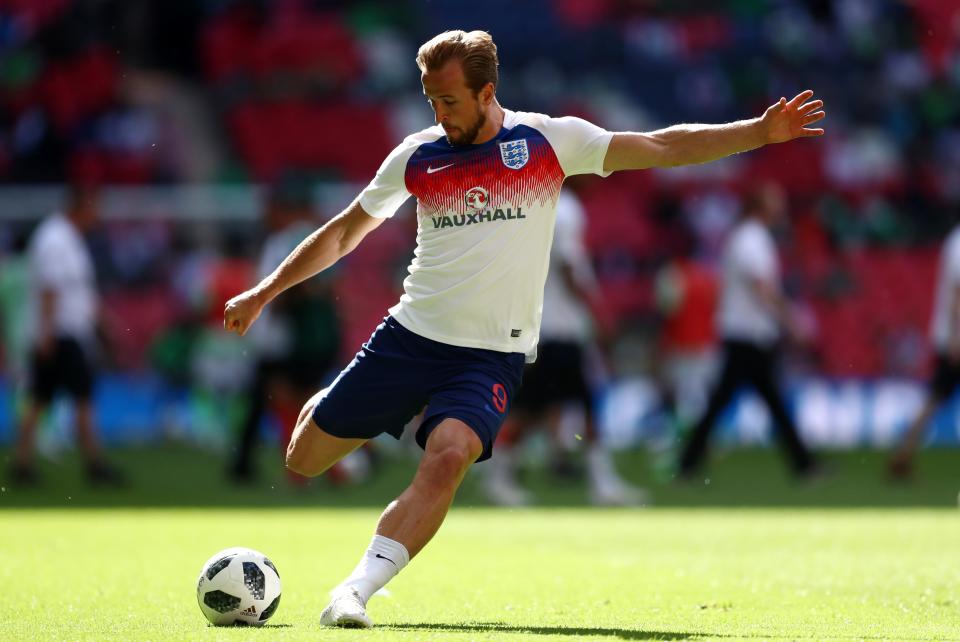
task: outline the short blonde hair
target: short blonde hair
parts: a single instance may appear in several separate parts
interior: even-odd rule
[[[416,60],[418,66],[423,73],[437,70],[453,59],[460,59],[467,86],[476,94],[488,83],[492,83],[495,89],[498,82],[498,65],[497,48],[490,34],[484,31],[478,30],[467,32],[460,30],[451,30],[439,34],[425,43],[419,48]]]

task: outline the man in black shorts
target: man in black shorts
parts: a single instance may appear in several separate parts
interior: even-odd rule
[[[956,226],[947,238],[942,250],[930,331],[932,342],[936,356],[935,371],[929,387],[929,393],[923,406],[910,425],[888,462],[888,472],[891,478],[902,480],[910,478],[914,471],[914,459],[929,422],[944,402],[950,399],[960,384],[960,226]]]
[[[582,205],[570,189],[564,189],[559,196],[549,270],[544,290],[540,341],[537,347],[537,360],[525,368],[521,388],[512,405],[511,412],[497,440],[498,456],[484,468],[484,488],[491,501],[501,505],[525,505],[532,502],[528,492],[516,482],[514,445],[542,422],[546,424],[550,438],[555,446],[550,465],[552,472],[562,477],[577,476],[561,444],[560,428],[565,409],[575,408],[582,412],[589,500],[596,505],[632,505],[646,503],[646,494],[625,482],[616,472],[610,452],[605,448],[595,422],[594,392],[587,373],[589,352],[594,323],[590,303],[595,287],[595,280],[589,256],[583,241],[586,219]]]
[[[71,189],[66,214],[56,213],[45,219],[32,235],[28,247],[30,280],[29,323],[31,334],[31,360],[27,385],[28,401],[18,431],[14,460],[9,473],[11,483],[17,485],[36,484],[39,480],[34,462],[37,424],[56,394],[63,390],[74,400],[77,437],[86,462],[87,480],[93,484],[121,485],[125,478],[102,458],[94,428],[91,398],[95,375],[90,355],[97,322],[97,299],[93,262],[82,235],[95,225],[97,218],[97,193],[88,186]]]

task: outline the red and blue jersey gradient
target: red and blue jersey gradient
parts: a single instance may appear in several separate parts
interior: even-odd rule
[[[556,154],[544,136],[534,128],[524,125],[518,125],[510,129],[503,128],[494,139],[479,145],[453,146],[443,137],[420,146],[408,160],[404,178],[407,189],[418,201],[421,214],[462,214],[471,209],[463,196],[474,187],[481,187],[489,193],[489,202],[517,207],[543,205],[556,201],[565,175]],[[502,160],[500,144],[525,139],[529,156],[527,163],[517,169],[511,169]]]

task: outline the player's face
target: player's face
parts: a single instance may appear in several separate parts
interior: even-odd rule
[[[492,99],[492,85],[489,85],[476,94],[467,86],[460,61],[452,60],[439,69],[422,74],[421,78],[425,95],[435,114],[436,123],[442,126],[450,144],[455,146],[473,144],[486,121],[486,110]]]

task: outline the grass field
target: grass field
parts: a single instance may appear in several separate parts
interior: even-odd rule
[[[562,488],[534,475],[529,481],[551,507],[510,511],[481,506],[474,482],[468,484],[436,540],[389,586],[392,595],[372,598],[369,611],[378,626],[371,631],[319,629],[317,621],[329,588],[350,571],[368,541],[383,498],[394,492],[409,471],[409,464],[392,467],[363,489],[331,489],[322,485],[294,492],[269,479],[262,488],[236,489],[222,484],[219,471],[188,453],[156,450],[124,454],[137,486],[128,491],[93,493],[78,484],[74,462],[50,471],[44,489],[27,492],[5,489],[0,496],[0,579],[8,592],[0,617],[0,640],[204,640],[208,639],[535,640],[689,639],[694,640],[960,640],[960,513],[956,505],[960,474],[955,450],[925,453],[922,480],[906,488],[891,488],[879,481],[879,456],[865,452],[836,456],[837,476],[818,486],[796,487],[788,483],[774,454],[762,451],[731,454],[718,460],[709,485],[653,487],[657,508],[596,510],[582,506],[580,489]],[[208,628],[195,602],[195,580],[204,561],[215,551],[234,544],[262,549],[277,563],[283,582],[283,600],[270,625],[260,630]],[[340,500],[360,507],[336,506]]]
[[[0,575],[9,595],[0,617],[0,637],[7,639],[187,640],[210,639],[518,640],[663,639],[957,640],[960,636],[960,522],[954,510],[752,510],[664,509],[646,511],[570,509],[505,510],[467,509],[453,513],[437,540],[390,585],[391,597],[373,597],[369,611],[380,627],[371,632],[320,630],[316,622],[328,588],[349,572],[367,540],[377,513],[371,509],[80,510],[10,511],[0,514],[0,549],[5,560]],[[195,602],[195,579],[204,560],[216,550],[237,543],[266,551],[280,568],[284,591],[280,608],[268,627],[258,631],[208,628]]]

